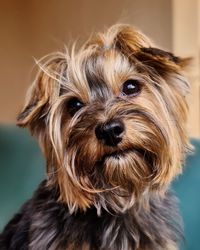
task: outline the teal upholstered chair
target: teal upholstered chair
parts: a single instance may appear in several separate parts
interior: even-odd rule
[[[11,217],[19,208],[24,201],[31,197],[33,191],[44,176],[45,163],[35,140],[30,136],[26,130],[20,129],[14,126],[0,126],[0,231]],[[173,187],[179,198],[181,211],[185,226],[185,234],[186,242],[182,249],[195,250],[200,250],[200,140],[192,139],[192,143],[196,148],[195,154],[188,156],[186,164],[184,174],[182,175],[174,182]]]
[[[185,246],[182,247],[182,249],[191,250],[200,250],[200,139],[192,139],[191,142],[195,149],[194,154],[188,156],[187,159],[183,174],[178,177],[175,181],[173,185],[173,189],[174,189],[179,199],[180,203],[180,207],[183,218],[185,230]]]
[[[33,191],[37,186],[40,181],[44,178],[44,167],[45,163],[39,149],[36,141],[29,135],[28,131],[19,128],[15,126],[9,125],[11,126],[0,126],[0,230],[11,217],[20,207],[27,199],[31,197]]]

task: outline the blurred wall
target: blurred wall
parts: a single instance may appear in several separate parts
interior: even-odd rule
[[[88,37],[90,33],[96,30],[100,30],[117,22],[123,22],[132,24],[140,29],[162,47],[168,50],[173,50],[173,13],[172,9],[173,5],[173,0],[123,0],[46,0],[10,0],[6,1],[0,1],[0,28],[1,32],[0,47],[0,123],[14,123],[16,115],[23,103],[26,90],[30,83],[31,79],[31,73],[34,63],[33,57],[38,59],[46,54],[63,48],[63,45],[71,42],[77,38],[83,40]]]
[[[192,57],[193,61],[189,71],[188,77],[190,81],[191,87],[191,93],[188,98],[190,111],[188,124],[190,133],[193,136],[200,136],[200,56],[200,0],[191,0],[187,1],[179,0],[173,0],[172,3],[173,20],[172,31],[172,46],[173,50],[176,54],[188,57]]]

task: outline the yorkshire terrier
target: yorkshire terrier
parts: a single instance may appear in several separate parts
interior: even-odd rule
[[[24,108],[18,117],[18,125],[29,128],[31,132],[38,140],[46,159],[47,167],[47,178],[41,184],[30,200],[23,205],[21,209],[7,225],[0,236],[0,250],[7,250],[174,250],[178,249],[182,236],[182,228],[176,200],[169,189],[170,183],[181,171],[185,156],[190,147],[186,127],[188,108],[186,100],[186,96],[189,91],[189,85],[184,75],[183,71],[188,64],[188,59],[174,56],[172,53],[156,48],[146,36],[128,25],[116,24],[103,33],[99,33],[90,38],[79,50],[74,44],[71,50],[47,56],[38,62],[40,69],[37,76],[28,93]]]

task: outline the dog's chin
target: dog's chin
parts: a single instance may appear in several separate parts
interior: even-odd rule
[[[103,158],[103,161],[105,165],[108,163],[113,165],[113,167],[116,163],[117,165],[124,164],[122,165],[127,164],[127,168],[129,165],[129,163],[131,163],[133,159],[143,158],[145,155],[145,151],[141,149],[132,148],[128,148],[128,149],[121,150],[117,150],[109,154],[105,154]]]
[[[116,174],[116,170],[119,174],[119,172],[122,172],[122,174],[126,174],[124,173],[131,167],[132,169],[135,159],[138,158],[138,152],[133,149],[128,149],[126,150],[113,152],[113,153],[105,155],[104,158],[103,164],[106,171],[111,172],[109,171],[114,171]]]
[[[121,151],[116,151],[108,155],[104,156],[103,168],[103,172],[106,180],[106,183],[112,187],[119,187],[119,189],[123,190],[128,193],[138,192],[142,192],[148,185],[151,179],[152,174],[152,170],[147,161],[147,158],[149,161],[150,156],[142,149],[131,148]]]
[[[133,150],[135,149],[127,149],[123,150],[117,150],[109,154],[105,154],[104,157],[105,160],[109,158],[118,160],[118,159],[126,157],[127,155],[135,151]]]

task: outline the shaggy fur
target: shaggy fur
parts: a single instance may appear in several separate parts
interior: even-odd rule
[[[37,137],[47,161],[47,179],[40,186],[31,200],[27,202],[5,228],[0,237],[0,249],[8,250],[21,249],[42,250],[46,249],[55,250],[93,250],[173,250],[178,249],[181,233],[181,227],[175,200],[168,190],[169,185],[175,176],[182,172],[181,166],[189,147],[186,125],[188,108],[186,101],[186,96],[189,91],[189,86],[183,74],[183,70],[189,60],[177,57],[170,53],[154,47],[148,38],[128,25],[114,25],[104,33],[98,34],[88,41],[78,50],[73,46],[71,52],[59,53],[48,56],[39,61],[40,70],[28,94],[25,106],[18,118],[18,125],[29,128],[32,134]]]

